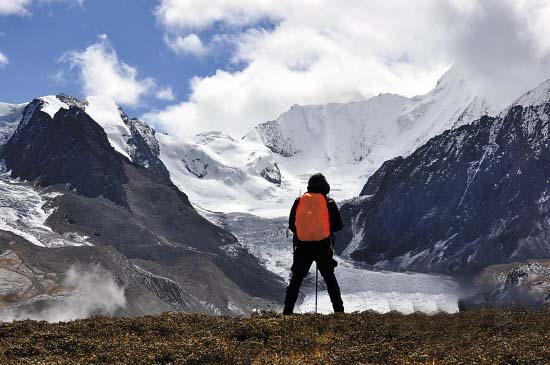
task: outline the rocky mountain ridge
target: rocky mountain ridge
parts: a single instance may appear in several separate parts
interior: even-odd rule
[[[2,225],[1,243],[7,258],[2,269],[23,283],[31,281],[34,295],[30,299],[21,293],[11,293],[2,300],[38,312],[44,305],[61,299],[42,285],[39,276],[52,274],[54,288],[61,288],[63,273],[74,265],[100,265],[106,268],[125,289],[128,301],[120,313],[140,314],[169,310],[198,311],[222,314],[242,314],[277,300],[283,285],[277,277],[269,272],[239,245],[234,236],[209,222],[196,212],[185,195],[171,182],[164,166],[158,157],[158,146],[150,141],[153,132],[138,121],[126,119],[129,134],[116,134],[127,139],[125,145],[118,145],[111,132],[122,125],[104,125],[91,118],[88,108],[93,104],[60,97],[35,99],[25,107],[21,121],[1,151],[0,156],[11,176],[1,178],[27,180],[30,189],[48,190],[53,194],[44,208],[47,212],[42,230],[52,230],[52,235],[33,236],[33,229],[21,236],[19,230],[10,224]],[[51,247],[49,240],[55,238],[57,247],[63,241],[56,237],[72,237],[82,237],[82,246],[76,247],[67,239],[68,247],[44,248],[39,246]],[[19,260],[17,267],[39,268],[34,275],[22,275],[7,263]],[[9,207],[15,214],[14,222],[20,221],[18,208]],[[128,152],[119,148],[128,145],[136,147]],[[35,301],[38,294],[43,299]],[[113,265],[113,260],[122,264]]]
[[[550,99],[538,97],[548,94],[548,81],[526,94],[496,117],[485,116],[471,124],[447,131],[431,139],[408,157],[399,157],[386,162],[367,182],[360,196],[341,207],[349,228],[340,236],[343,243],[339,248],[341,252],[353,258],[386,268],[430,272],[459,273],[474,272],[493,264],[550,257],[548,204],[550,173],[548,166],[550,159]]]

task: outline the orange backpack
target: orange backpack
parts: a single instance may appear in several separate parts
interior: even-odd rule
[[[330,237],[330,222],[327,201],[323,194],[307,192],[300,199],[296,211],[295,223],[298,240],[303,241],[320,241]]]

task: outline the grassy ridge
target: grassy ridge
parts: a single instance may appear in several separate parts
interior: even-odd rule
[[[441,314],[430,316],[420,314],[402,315],[396,313],[378,314],[370,312],[324,316],[311,314],[285,317],[270,312],[250,318],[234,318],[178,313],[132,318],[99,317],[58,324],[29,321],[0,324],[0,364],[277,364],[469,364],[550,364],[550,309],[540,311],[517,309],[498,310],[486,309],[451,315]]]

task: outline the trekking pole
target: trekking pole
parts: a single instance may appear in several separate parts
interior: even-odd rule
[[[318,302],[318,272],[317,261],[316,263],[316,276],[315,293],[315,314],[317,314]]]

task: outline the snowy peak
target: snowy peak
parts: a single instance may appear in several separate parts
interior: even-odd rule
[[[543,82],[534,89],[527,92],[520,97],[513,103],[512,103],[511,107],[516,106],[530,107],[531,106],[537,106],[545,104],[550,103],[550,79]]]
[[[6,117],[0,116],[0,144],[2,144],[2,135],[4,135],[4,144],[9,139],[17,127],[18,123],[21,119],[23,124],[31,120],[35,111],[39,110],[45,113],[53,120],[56,114],[61,110],[69,110],[69,108],[77,108],[84,112],[103,129],[111,146],[119,153],[131,161],[157,174],[169,178],[169,173],[164,165],[159,159],[160,149],[158,142],[155,137],[155,130],[138,119],[130,119],[111,98],[103,96],[90,96],[83,100],[63,94],[45,96],[35,99],[30,103],[19,106],[20,111],[18,118],[10,117],[17,121],[5,126],[1,124]],[[9,110],[6,105],[0,111]],[[23,108],[28,104],[29,108]]]
[[[495,110],[491,106],[486,97],[476,92],[463,76],[457,67],[453,66],[439,79],[434,89],[426,94],[411,98],[407,106],[399,116],[398,121],[399,125],[404,127],[404,131],[410,129],[407,133],[403,133],[403,143],[402,155],[407,155],[413,152],[416,148],[425,143],[431,138],[449,129],[453,129],[465,124],[470,123],[484,115],[494,114]]]
[[[40,108],[42,111],[46,113],[53,119],[56,113],[61,109],[69,109],[69,105],[66,104],[55,96],[54,95],[50,95],[39,98],[40,101],[42,101]]]
[[[484,115],[494,112],[485,97],[476,94],[457,69],[453,67],[442,76],[433,90],[427,94],[409,98],[392,94],[382,94],[364,101],[345,103],[333,103],[325,105],[294,106],[275,120],[258,125],[254,130],[245,136],[247,140],[260,141],[275,153],[285,157],[298,155],[319,154],[319,143],[323,148],[327,161],[345,163],[362,160],[380,149],[388,150],[388,158],[408,154],[432,137],[444,131],[473,121]],[[342,146],[342,141],[347,141],[346,146]]]
[[[245,136],[243,140],[262,143],[273,152],[283,173],[283,177],[296,184],[292,189],[297,191],[305,185],[308,175],[321,170],[333,184],[333,197],[338,200],[348,199],[359,194],[366,179],[386,161],[399,156],[407,156],[430,139],[446,130],[470,123],[485,115],[494,113],[485,96],[477,94],[455,66],[442,76],[433,90],[426,94],[410,98],[393,94],[384,94],[362,101],[321,105],[294,106],[275,120],[260,124]]]
[[[48,115],[53,120],[58,111],[62,109],[68,110],[71,107],[77,107],[84,111],[97,123],[103,128],[115,150],[129,159],[131,159],[126,149],[127,141],[131,134],[129,129],[122,120],[120,109],[113,100],[107,97],[99,96],[92,96],[83,101],[64,94],[52,95],[43,96],[33,100],[30,104],[33,106],[32,110],[28,110],[25,119],[30,119],[35,110],[40,110]]]
[[[284,113],[276,120],[258,125],[253,131],[245,136],[246,140],[263,142],[270,150],[284,157],[290,157],[298,154],[307,155],[318,155],[320,143],[324,150],[321,157],[329,161],[347,162],[364,158],[368,142],[372,135],[380,134],[385,135],[392,132],[387,130],[393,123],[408,99],[399,95],[387,94],[382,94],[364,101],[345,103],[333,103],[322,105],[293,106],[290,110]],[[350,141],[348,146],[342,149],[341,141]],[[365,128],[371,128],[370,134]]]

